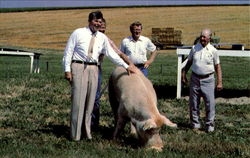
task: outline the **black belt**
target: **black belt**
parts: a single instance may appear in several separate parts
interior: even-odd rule
[[[193,72],[191,73],[195,74],[193,75],[201,79],[207,78],[211,75],[215,73],[214,72],[204,75],[199,75]]]
[[[95,62],[88,62],[76,60],[72,60],[72,63],[76,63],[90,65],[97,65],[97,63]]]
[[[137,67],[144,67],[144,64],[133,64]]]

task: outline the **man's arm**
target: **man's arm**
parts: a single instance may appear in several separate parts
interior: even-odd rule
[[[135,65],[128,59],[127,55],[119,51],[117,51],[117,53],[128,65],[133,66]]]
[[[137,70],[133,63],[129,60],[127,56],[118,49],[112,40],[111,40],[107,37],[108,38],[108,42],[111,47],[116,54],[122,59],[122,61],[126,63],[128,67],[126,68],[128,72],[128,74],[133,73],[135,73]]]
[[[128,59],[127,55],[123,53],[114,45],[116,48],[114,49],[115,51],[124,61],[125,62],[129,65],[128,69],[127,70],[129,75],[131,73],[129,72],[135,73],[137,69],[133,63]],[[113,48],[112,44],[111,45]]]
[[[217,84],[216,89],[219,91],[223,89],[222,80],[222,73],[221,66],[222,65],[219,64],[215,65],[215,69],[217,76]]]
[[[144,68],[148,68],[150,64],[154,61],[157,54],[157,53],[156,49],[155,51],[151,52],[151,56],[150,56],[149,60],[147,60],[144,64]]]
[[[182,70],[182,77],[181,75],[182,79],[182,82],[185,84],[189,83],[188,82],[186,75],[190,68],[192,64],[192,61],[190,60],[188,60],[185,66]]]
[[[75,30],[71,35],[67,43],[64,53],[63,62],[65,74],[64,75],[66,80],[69,80],[67,81],[72,82],[71,64],[71,62],[73,54],[74,48],[76,43],[76,39],[77,33]]]
[[[118,48],[114,43],[113,41],[108,38],[109,40],[109,42],[111,46],[116,53],[129,65],[133,65],[133,64],[123,52],[122,53],[120,49],[118,49]]]

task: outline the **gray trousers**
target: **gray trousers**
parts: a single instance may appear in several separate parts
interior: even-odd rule
[[[98,67],[94,65],[87,65],[75,63],[72,63],[72,73],[73,77],[72,86],[72,95],[71,97],[72,101],[71,116],[70,125],[70,129],[71,139],[76,141],[80,140],[82,130],[86,135],[87,139],[92,139],[91,132],[91,114],[93,110],[94,102],[96,94],[97,89],[98,77]],[[83,123],[84,127],[82,129],[82,125]]]
[[[190,96],[189,100],[190,116],[191,126],[194,128],[200,128],[200,121],[199,123],[200,117],[200,100],[202,96],[203,98],[205,103],[206,119],[205,121],[206,127],[210,126],[214,127],[215,109],[215,95],[214,97],[215,81],[214,76],[213,74],[206,78],[202,79],[196,76],[192,73],[190,81]]]

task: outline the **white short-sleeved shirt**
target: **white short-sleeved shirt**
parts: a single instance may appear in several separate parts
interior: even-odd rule
[[[71,66],[72,60],[78,60],[88,62],[99,62],[99,55],[104,53],[107,57],[111,59],[115,64],[125,67],[127,70],[128,66],[113,49],[110,45],[109,41],[107,37],[107,36],[102,33],[97,31],[95,34],[95,41],[94,43],[92,56],[90,59],[88,56],[88,52],[90,41],[92,37],[92,33],[88,26],[83,28],[80,28],[75,30],[71,35],[67,43],[64,53],[63,61],[64,69],[65,72],[71,72]]]
[[[141,64],[146,62],[147,60],[147,51],[152,52],[156,50],[156,46],[153,44],[149,38],[142,36],[141,35],[137,41],[133,40],[132,36],[130,36],[122,40],[121,47],[121,51],[126,54],[131,61],[135,64]]]
[[[213,47],[209,42],[206,47],[204,47],[199,43],[195,45],[192,48],[188,57],[189,58],[187,59],[192,61],[192,71],[197,74],[200,75],[204,75],[212,73],[215,71],[214,66],[220,63],[219,56],[217,53],[217,49]]]

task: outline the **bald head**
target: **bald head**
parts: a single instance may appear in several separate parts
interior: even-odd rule
[[[212,36],[212,33],[210,29],[204,29],[201,31],[201,35],[209,38]]]
[[[203,29],[200,36],[200,42],[203,47],[205,47],[210,41],[212,34],[211,30],[209,29]]]

